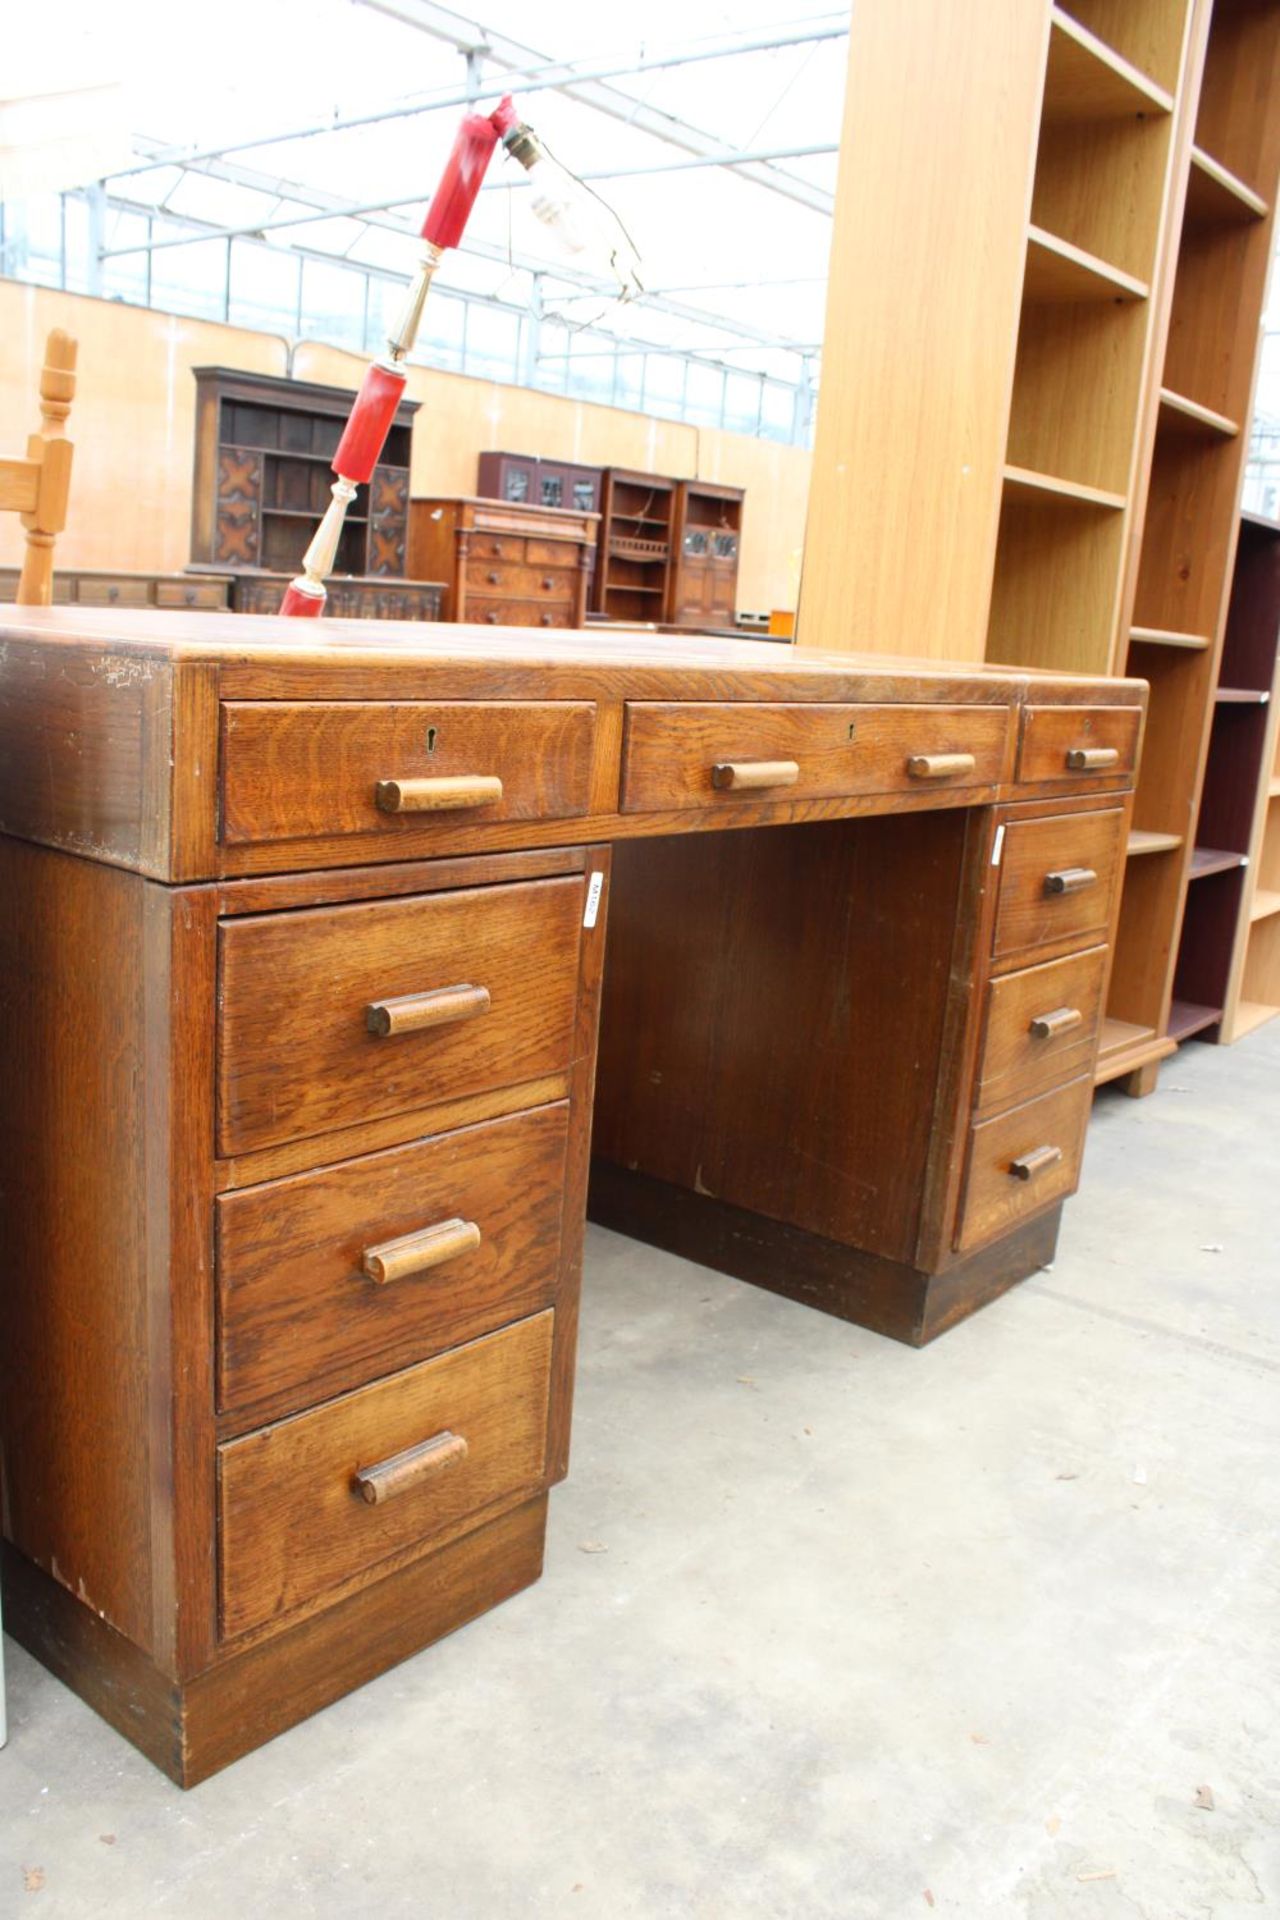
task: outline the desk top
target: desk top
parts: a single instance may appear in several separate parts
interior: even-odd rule
[[[289,697],[286,688],[318,689],[340,679],[350,694],[364,675],[421,683],[439,698],[455,682],[477,691],[486,683],[514,697],[701,697],[721,700],[930,701],[995,704],[1052,699],[1055,703],[1129,706],[1146,702],[1144,680],[1065,674],[1018,667],[811,650],[793,646],[761,647],[760,642],[612,627],[551,630],[410,622],[325,619],[323,626],[279,617],[150,610],[3,607],[0,611],[0,644],[25,641],[82,655],[98,675],[110,679],[113,657],[129,660],[135,677],[180,665],[217,666],[226,691],[245,697],[248,684],[261,682],[261,697]]]

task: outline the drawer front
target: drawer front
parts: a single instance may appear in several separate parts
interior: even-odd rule
[[[228,1638],[301,1606],[397,1553],[462,1531],[489,1511],[537,1490],[544,1476],[553,1314],[548,1312],[219,1448],[220,1606],[222,1635]],[[376,1500],[367,1497],[358,1476],[364,1473]]]
[[[569,569],[571,579],[579,566],[579,547],[574,542],[530,537],[526,543],[526,558],[529,566]]]
[[[224,1412],[289,1393],[294,1404],[337,1392],[467,1341],[552,1304],[557,1278],[569,1108],[563,1103],[468,1128],[295,1177],[221,1196],[217,1203],[219,1332],[217,1397]]]
[[[1005,975],[990,983],[987,998],[987,1017],[976,1104],[980,1114],[992,1113],[1091,1070],[1101,1010],[1107,948],[1097,946],[1084,953]]]
[[[464,624],[561,628],[574,626],[574,602],[499,597],[469,589],[467,593]]]
[[[381,831],[391,835],[432,822],[441,833],[469,823],[574,817],[587,812],[596,711],[590,702],[271,702],[225,702],[222,709],[222,838],[229,845]],[[460,781],[482,784],[456,789],[430,783]],[[410,792],[394,790],[404,782],[427,783]]]
[[[992,785],[1005,775],[1008,761],[1008,719],[1005,708],[721,703],[710,704],[628,703],[623,754],[622,809],[636,811],[741,806],[746,800],[839,797],[887,791],[932,791]]]
[[[1081,780],[1132,776],[1135,771],[1142,714],[1139,707],[1090,708],[1084,707],[1030,706],[1025,711],[1017,777],[1022,781]]]
[[[569,601],[572,597],[577,579],[576,571],[560,566],[518,565],[481,559],[468,561],[466,571],[470,599],[474,593],[493,593],[507,597]]]
[[[1068,940],[1083,946],[1106,938],[1115,886],[1123,865],[1122,810],[1116,808],[1009,823],[1004,830],[999,898],[993,950],[996,960]]]
[[[221,582],[183,582],[171,580],[157,580],[155,584],[155,605],[164,608],[193,608],[211,610],[226,609],[228,602],[228,584]]]
[[[77,579],[76,598],[78,604],[98,606],[143,607],[152,605],[154,583],[149,578],[133,579],[108,579],[82,575]]]
[[[1092,1093],[1092,1075],[1085,1075],[1061,1088],[974,1127],[971,1131],[966,1185],[956,1244],[964,1252],[1008,1231],[1049,1204],[1072,1194],[1077,1187]]]
[[[521,563],[525,561],[527,553],[527,544],[525,539],[515,534],[476,531],[470,535],[468,542],[468,573],[473,565],[495,561]]]
[[[233,1154],[564,1071],[570,1059],[585,881],[575,876],[443,894],[239,918],[222,923],[219,936],[218,1139],[220,1151]]]

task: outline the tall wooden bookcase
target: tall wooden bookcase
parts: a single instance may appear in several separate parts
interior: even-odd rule
[[[987,660],[1035,668],[1140,674],[1152,683],[1151,707],[1098,1071],[1149,1091],[1158,1063],[1204,1012],[1174,997],[1174,966],[1187,891],[1200,880],[1193,833],[1212,718],[1280,157],[1280,6],[1269,0],[958,0],[946,8],[907,0],[854,11],[808,536],[812,551],[841,550],[856,596],[819,568],[801,585],[799,644]],[[893,265],[867,284],[875,260]]]

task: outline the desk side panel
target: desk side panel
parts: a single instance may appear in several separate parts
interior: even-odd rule
[[[6,1252],[0,1298],[0,1434],[5,1532],[16,1546],[133,1642],[149,1650],[153,1623],[151,1481],[154,1447],[146,1365],[152,1329],[147,1291],[144,1036],[147,1011],[144,975],[145,883],[114,869],[0,838],[0,1239]]]

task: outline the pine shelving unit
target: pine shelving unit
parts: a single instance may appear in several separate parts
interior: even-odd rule
[[[1116,667],[1148,678],[1152,691],[1134,829],[1182,836],[1162,859],[1127,863],[1108,1005],[1114,1025],[1100,1053],[1098,1080],[1125,1078],[1129,1092],[1149,1092],[1171,1043],[1222,1031],[1238,934],[1254,897],[1249,851],[1270,706],[1274,653],[1263,679],[1229,642],[1228,607],[1261,315],[1270,259],[1280,145],[1280,9],[1265,0],[1198,0],[1201,49],[1183,94],[1182,179],[1173,216],[1178,239],[1166,272],[1167,336],[1157,383],[1150,457],[1129,581],[1129,645],[1116,651]]]

